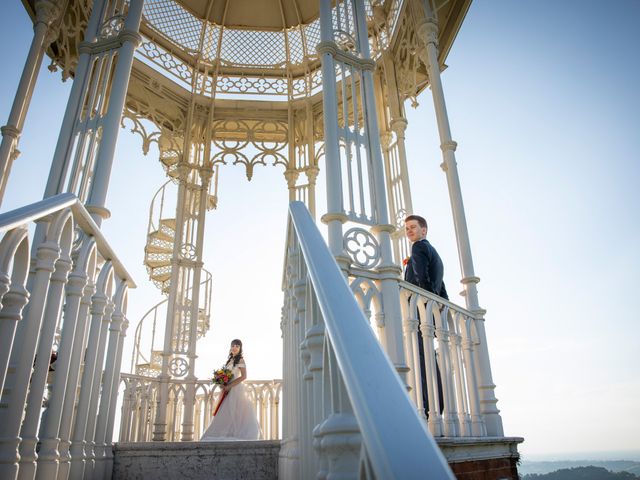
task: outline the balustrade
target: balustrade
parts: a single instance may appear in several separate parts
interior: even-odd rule
[[[402,302],[404,343],[410,372],[409,379],[410,395],[420,412],[424,412],[422,385],[420,373],[421,368],[425,369],[428,404],[426,415],[431,433],[435,436],[457,437],[468,436],[487,436],[486,426],[481,414],[478,393],[478,367],[475,361],[475,352],[480,342],[476,325],[481,320],[466,310],[447,301],[442,298],[402,281],[400,285],[400,294]],[[420,366],[418,329],[420,329],[424,354],[424,365]]]
[[[146,442],[152,440],[153,428],[152,422],[155,417],[160,387],[160,379],[153,377],[122,373],[120,379],[123,396],[119,438],[119,442]],[[265,381],[259,380],[246,380],[244,384],[253,403],[262,432],[262,440],[274,440],[280,438],[282,380]],[[213,411],[222,390],[210,380],[197,380],[195,387],[195,401],[193,407],[193,433],[194,439],[200,438],[210,423]],[[183,380],[171,379],[169,383],[169,403],[167,419],[168,429],[168,441],[180,441],[182,433],[181,417],[185,407],[186,384]]]
[[[103,472],[101,461],[107,459],[115,415],[114,375],[119,371],[125,328],[127,290],[135,285],[83,205],[71,194],[61,194],[22,208],[0,215],[0,331],[1,335],[0,374],[2,393],[0,400],[0,479],[68,478],[70,460],[75,473],[81,476],[97,465]],[[82,382],[78,384],[78,371],[82,371]],[[33,234],[29,234],[29,228],[34,225]],[[59,331],[59,342],[54,338]],[[107,348],[107,330],[110,334]]]

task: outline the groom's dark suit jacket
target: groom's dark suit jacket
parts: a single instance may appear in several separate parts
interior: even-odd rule
[[[406,281],[435,294],[443,298],[448,299],[448,297],[443,280],[444,267],[441,259],[434,247],[425,239],[413,243],[412,248],[411,255],[407,264],[404,277]]]

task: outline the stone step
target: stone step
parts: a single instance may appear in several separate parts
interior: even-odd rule
[[[203,442],[164,442],[118,443],[114,445],[113,480],[172,480],[176,479],[195,480],[205,479],[214,480],[275,480],[278,476],[278,458],[280,447],[280,440],[263,441]]]

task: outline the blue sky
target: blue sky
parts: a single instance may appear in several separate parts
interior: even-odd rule
[[[458,142],[457,158],[479,287],[480,304],[488,310],[486,325],[497,395],[507,434],[526,437],[521,449],[527,458],[640,450],[639,315],[632,288],[640,272],[639,236],[640,126],[640,32],[637,28],[640,2],[633,0],[611,2],[480,0],[474,2],[449,56],[443,78],[454,140]],[[258,168],[250,183],[239,166],[223,169],[220,180],[220,207],[208,217],[205,263],[215,276],[213,331],[200,342],[199,376],[204,377],[223,360],[230,338],[244,339],[251,378],[272,378],[280,375],[280,289],[287,195],[282,173],[277,167]],[[106,234],[141,287],[131,294],[129,317],[133,323],[161,297],[147,282],[142,260],[149,200],[164,180],[155,149],[143,157],[139,138],[123,130],[119,141],[108,204],[114,216],[103,224]],[[415,211],[429,218],[429,237],[445,261],[445,279],[450,293],[460,290],[455,239],[430,94],[424,91],[415,110],[408,107],[407,146]],[[41,198],[69,87],[43,67],[20,145],[23,154],[15,163],[2,212]],[[0,76],[0,121],[5,123],[32,35],[31,24],[18,1],[3,5],[0,33],[5,65]],[[246,286],[247,274],[254,280]]]

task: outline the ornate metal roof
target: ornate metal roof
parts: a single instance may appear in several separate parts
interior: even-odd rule
[[[311,23],[319,17],[319,2],[315,0],[188,0],[177,0],[175,1],[199,19],[205,19],[217,25],[224,25],[231,28],[269,30],[277,30],[289,28],[304,24]]]

